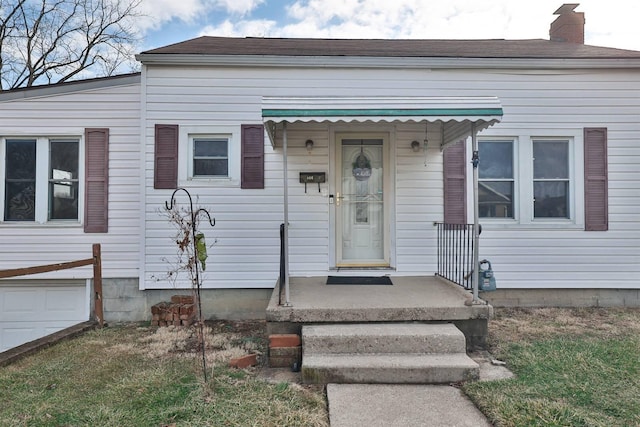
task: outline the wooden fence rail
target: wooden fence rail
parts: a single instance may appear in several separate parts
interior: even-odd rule
[[[16,269],[0,270],[0,279],[14,277],[57,271],[85,266],[89,265],[93,265],[94,308],[95,317],[101,327],[104,325],[103,311],[102,280],[101,249],[101,244],[92,244],[92,258],[67,262]]]

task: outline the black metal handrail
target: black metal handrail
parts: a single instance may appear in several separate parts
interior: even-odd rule
[[[473,268],[474,224],[459,224],[435,223],[437,230],[437,275],[453,282],[467,289],[472,289],[472,273]]]
[[[283,303],[283,288],[285,280],[285,253],[284,230],[284,222],[280,226],[280,268],[278,284],[278,288],[279,304],[282,305]]]

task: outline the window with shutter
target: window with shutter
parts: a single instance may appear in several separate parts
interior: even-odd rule
[[[87,233],[106,233],[108,230],[108,174],[109,170],[108,163],[109,129],[97,129],[85,129],[85,156],[86,160],[85,169],[85,206],[84,231]]]
[[[264,189],[264,125],[241,125],[241,188],[246,189]]]
[[[155,131],[154,173],[154,189],[173,189],[177,188],[178,166],[178,125],[173,125],[155,124]]]
[[[604,231],[608,229],[608,188],[607,153],[607,128],[584,128],[584,137],[585,181],[584,185],[585,191],[585,230],[590,231]]]
[[[465,181],[466,177],[465,145],[464,141],[461,141],[445,149],[443,153],[444,159],[444,219],[445,223],[456,224],[466,224],[466,185]]]

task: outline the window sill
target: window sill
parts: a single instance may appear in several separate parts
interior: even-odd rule
[[[484,219],[481,218],[479,221],[484,230],[511,230],[509,229],[518,230],[560,230],[577,231],[584,230],[584,224],[577,224],[569,220],[565,221],[543,222],[520,223],[516,221],[508,221],[510,222]]]
[[[180,186],[189,187],[239,187],[240,185],[239,180],[227,177],[226,178],[220,177],[222,178],[189,178],[186,180],[180,180]]]
[[[33,228],[37,227],[56,228],[66,229],[71,228],[82,228],[83,226],[80,222],[54,222],[50,221],[45,223],[42,223],[34,221],[0,221],[0,228]]]

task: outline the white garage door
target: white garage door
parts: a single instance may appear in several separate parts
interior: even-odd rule
[[[42,282],[0,281],[0,352],[4,351],[33,340],[40,338],[89,319],[89,299],[87,287],[85,281],[60,282],[56,281]]]

